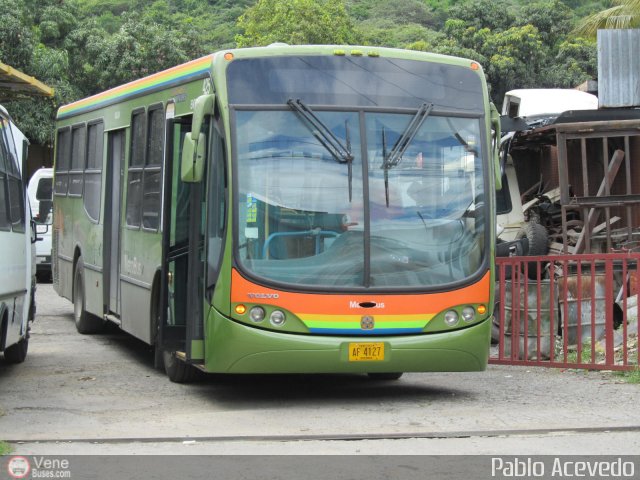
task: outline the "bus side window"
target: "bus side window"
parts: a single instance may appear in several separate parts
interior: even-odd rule
[[[5,136],[0,133],[0,230],[8,231],[11,227],[11,224],[9,216],[9,208],[7,184],[7,168],[6,164],[8,150]],[[4,119],[0,117],[0,122],[2,122],[2,131],[9,127],[8,123],[5,123]]]
[[[82,196],[84,184],[84,175],[86,151],[86,126],[82,124],[73,127],[71,133],[71,152],[70,167],[68,175],[68,194],[71,196]]]
[[[18,156],[15,145],[9,122],[5,121],[5,128],[3,128],[3,143],[5,147],[5,159],[6,175],[8,190],[8,207],[9,220],[14,231],[25,232],[25,207],[24,192],[21,175]]]
[[[126,210],[126,226],[139,228],[141,224],[142,184],[142,179],[145,160],[146,130],[146,113],[143,108],[133,112],[131,120],[131,141],[128,170],[127,175]]]
[[[83,198],[85,209],[88,215],[93,221],[98,222],[100,214],[100,208],[102,189],[102,169],[104,146],[104,123],[101,121],[88,125],[87,153],[86,168],[84,172],[84,181],[85,185]],[[41,200],[40,205],[44,204]]]
[[[157,230],[160,224],[160,217],[162,177],[162,158],[164,146],[164,109],[160,106],[149,109],[148,115],[147,158],[144,173],[142,189],[142,225],[144,229]]]
[[[57,133],[55,166],[54,164],[55,175],[54,192],[57,195],[61,195],[66,196],[68,187],[68,172],[70,164],[71,146],[71,131],[70,127],[61,128]]]

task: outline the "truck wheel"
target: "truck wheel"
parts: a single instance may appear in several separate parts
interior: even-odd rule
[[[74,319],[77,331],[82,334],[91,334],[99,332],[104,327],[104,321],[86,311],[84,272],[84,266],[82,257],[80,257],[77,262],[74,278],[74,293],[73,297],[74,311]]]
[[[546,228],[539,223],[531,222],[526,222],[517,235],[518,239],[526,237],[528,240],[529,245],[528,254],[530,256],[540,256],[545,255],[549,252],[548,241],[548,234]],[[528,262],[528,278],[533,280],[537,279],[539,262]]]
[[[5,348],[4,353],[4,357],[6,362],[12,364],[17,364],[22,363],[26,359],[28,348],[28,338],[23,338],[17,343]]]

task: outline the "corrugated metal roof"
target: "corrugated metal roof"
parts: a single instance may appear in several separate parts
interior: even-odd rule
[[[38,80],[19,71],[10,66],[0,62],[0,102],[4,102],[8,100],[12,100],[17,97],[26,96],[41,96],[52,97],[54,92],[52,88],[46,85]]]
[[[640,29],[608,29],[606,30],[598,30],[597,36],[598,48],[598,88],[599,104],[600,108],[615,107],[627,107],[640,106]]]

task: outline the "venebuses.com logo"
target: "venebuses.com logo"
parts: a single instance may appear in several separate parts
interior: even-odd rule
[[[33,479],[40,478],[71,478],[70,461],[65,458],[53,458],[38,456],[29,458],[22,456],[11,456],[7,463],[7,471],[10,477],[14,479],[20,479],[29,478]]]
[[[31,471],[31,467],[29,462],[27,458],[20,456],[14,456],[9,459],[7,466],[7,470],[10,477],[17,479],[22,479],[27,477]]]

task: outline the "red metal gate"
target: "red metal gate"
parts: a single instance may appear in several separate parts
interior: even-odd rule
[[[490,364],[527,365],[608,370],[631,370],[639,367],[638,350],[638,329],[640,322],[638,296],[640,253],[613,253],[554,256],[502,257],[496,259],[496,293]]]

